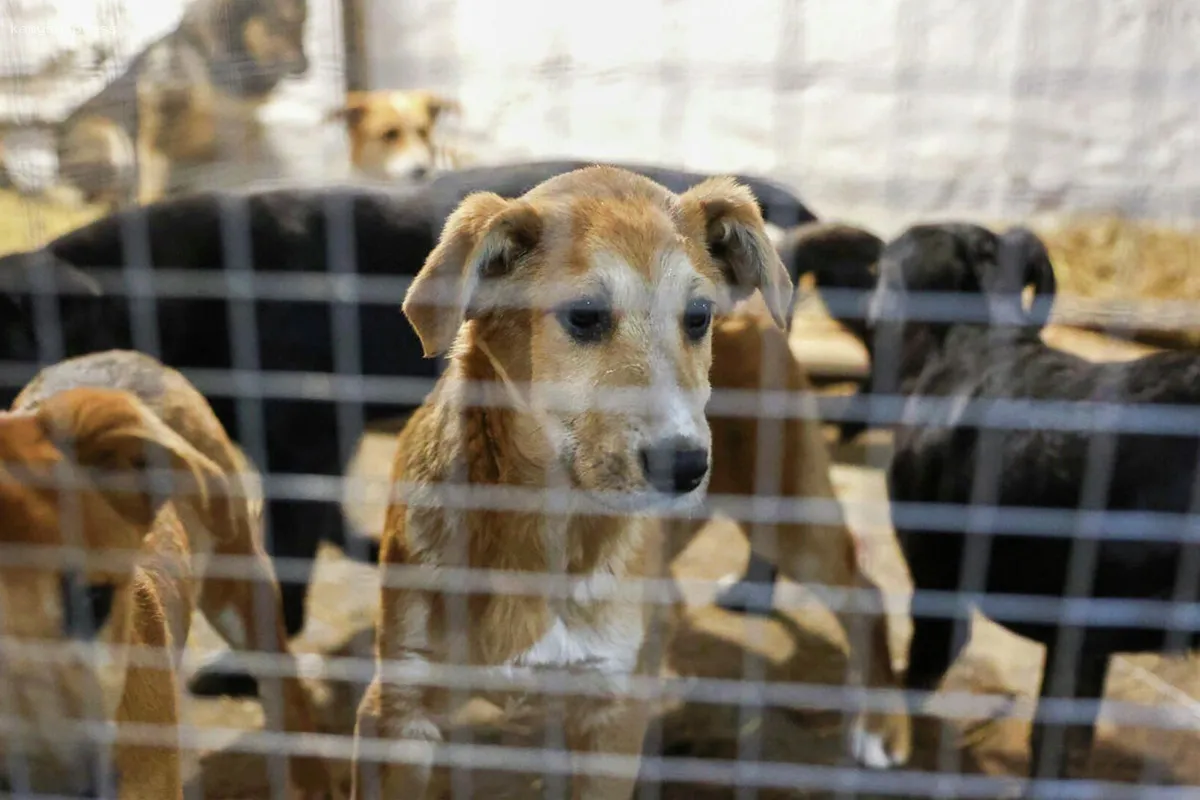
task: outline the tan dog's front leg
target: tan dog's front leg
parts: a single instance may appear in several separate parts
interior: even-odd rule
[[[442,740],[442,733],[426,710],[422,690],[386,684],[378,675],[365,694],[359,709],[355,729],[351,800],[389,800],[393,798],[421,800],[427,796],[433,772],[435,749]],[[401,759],[371,758],[364,751],[368,743],[379,744],[383,742],[395,742],[403,752]]]
[[[436,747],[444,738],[432,712],[446,700],[444,691],[396,679],[387,674],[389,669],[403,665],[421,666],[429,664],[423,646],[428,644],[425,622],[429,619],[430,597],[422,592],[384,589],[377,639],[378,654],[376,674],[360,704],[355,729],[351,800],[390,800],[394,798],[421,800],[429,791]],[[368,746],[373,749],[396,741],[401,756],[390,760],[391,749],[381,757],[364,752]]]
[[[147,149],[139,152],[137,164],[137,202],[141,205],[148,205],[163,199],[167,192],[170,170],[169,162],[164,155],[154,150]]]
[[[632,763],[627,771],[616,773],[607,769],[602,772],[592,770],[582,765],[576,768],[572,783],[572,800],[627,800],[633,796],[636,785],[641,752],[651,713],[651,706],[647,701],[630,698],[603,702],[584,700],[569,704],[570,712],[565,732],[566,743],[571,752],[589,755],[610,755],[632,757]]]

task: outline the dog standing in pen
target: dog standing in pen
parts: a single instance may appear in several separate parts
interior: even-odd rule
[[[1056,780],[1077,772],[1076,758],[1089,755],[1111,655],[1125,652],[1179,652],[1200,647],[1200,631],[1146,608],[1137,619],[1113,615],[1104,605],[1195,603],[1200,577],[1196,546],[1185,538],[1194,509],[1200,442],[1192,429],[1155,423],[1200,408],[1200,358],[1193,352],[1162,352],[1127,361],[1096,363],[1048,345],[1041,338],[1056,293],[1056,276],[1043,242],[1029,229],[1013,228],[1000,234],[973,224],[915,225],[890,242],[849,226],[816,226],[801,246],[800,258],[822,269],[827,287],[865,290],[863,331],[874,374],[868,394],[893,392],[905,398],[888,477],[895,527],[917,591],[932,605],[931,595],[969,592],[981,613],[1046,647],[1038,708],[1040,718],[1054,701],[1083,701],[1073,720],[1036,719],[1031,730],[1029,775]],[[914,600],[914,630],[904,685],[915,692],[934,691],[966,643],[969,627]],[[948,510],[991,509],[972,531],[967,522],[930,524],[927,510],[938,503]],[[957,320],[923,316],[919,301],[953,293]],[[1100,601],[1082,617],[1059,620],[1063,601]],[[1002,603],[1011,598],[1041,598],[1036,607],[1015,614]],[[1088,530],[1078,511],[1103,521],[1101,530]],[[1043,512],[1044,521],[1019,520],[1031,511]],[[1093,431],[1085,423],[1112,414]],[[982,417],[994,403],[995,421]],[[1022,293],[1035,289],[1028,307]]]
[[[113,350],[66,361],[42,371],[18,397],[11,412],[0,413],[0,533],[6,560],[0,571],[0,603],[6,714],[23,722],[26,729],[2,739],[4,789],[89,797],[114,796],[120,800],[182,799],[179,657],[196,607],[235,650],[289,653],[272,566],[258,540],[257,522],[240,477],[248,468],[201,395],[179,374],[143,354]],[[263,702],[268,721],[294,733],[315,732],[312,703],[294,670]],[[321,761],[296,757],[289,771],[291,798],[338,797]],[[186,477],[167,494],[103,483],[135,475],[144,481],[156,467]],[[111,763],[96,736],[73,737],[70,725],[92,721],[116,726]],[[229,559],[251,574],[249,580],[205,574],[213,557]],[[80,548],[76,561],[59,548]]]
[[[704,412],[708,397],[712,314],[758,288],[780,327],[790,300],[791,282],[768,239],[752,193],[728,179],[711,179],[678,196],[645,178],[617,169],[595,166],[550,179],[516,200],[485,192],[471,195],[455,211],[405,299],[404,310],[429,356],[450,351],[450,367],[401,434],[392,480],[414,493],[389,507],[381,551],[382,588],[377,673],[360,706],[356,729],[354,798],[422,797],[428,788],[436,745],[450,708],[444,689],[388,676],[390,669],[461,663],[496,677],[519,676],[540,668],[570,671],[597,691],[567,699],[565,741],[574,753],[625,755],[627,768],[614,775],[574,769],[573,797],[627,798],[632,794],[650,704],[628,695],[630,678],[657,674],[664,608],[624,582],[661,575],[661,528],[654,511],[682,511],[702,500],[709,477],[711,438]],[[565,577],[571,586],[565,596],[487,591],[464,596],[389,584],[389,567],[409,568],[433,578],[454,569],[512,571],[530,578]],[[551,511],[541,499],[526,508],[471,510],[468,493],[482,489],[560,496],[562,507]],[[373,748],[402,739],[417,749],[407,764],[381,760]],[[612,398],[612,408],[592,408],[590,400]]]
[[[139,53],[125,71],[58,123],[50,126],[58,157],[58,181],[49,193],[58,198],[113,207],[154,202],[164,197],[188,167],[222,161],[243,161],[254,158],[262,139],[257,113],[283,79],[304,75],[309,68],[303,40],[308,0],[196,0],[188,6],[178,27]]]

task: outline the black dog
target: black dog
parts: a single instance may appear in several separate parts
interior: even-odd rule
[[[1047,655],[1041,698],[1100,698],[1109,656],[1116,652],[1172,651],[1197,647],[1200,637],[1192,625],[1172,629],[1163,618],[1103,618],[1095,611],[1066,625],[1003,605],[1014,596],[1195,602],[1200,574],[1200,550],[1182,541],[1196,488],[1198,447],[1195,421],[1161,428],[1172,406],[1183,413],[1200,403],[1200,355],[1170,351],[1123,363],[1093,363],[1045,345],[1040,337],[1055,291],[1054,271],[1041,240],[1020,227],[999,235],[971,224],[915,226],[887,245],[867,232],[858,231],[857,259],[845,244],[856,237],[844,227],[821,245],[840,254],[840,287],[872,285],[864,327],[872,357],[875,393],[896,392],[906,399],[896,436],[888,486],[897,530],[918,592],[987,592],[977,607],[1015,632],[1045,644]],[[934,690],[964,644],[963,629],[952,616],[922,614],[914,601],[914,630],[906,682],[908,689]],[[1039,427],[1031,416],[1046,402],[1110,404],[1117,433],[1079,428],[1088,413],[1058,411],[1058,424]],[[1033,727],[1031,775],[1058,778],[1067,772],[1066,748],[1050,738],[1050,723]],[[998,517],[968,533],[962,520],[930,526],[930,507],[906,509],[905,503],[998,507]],[[1063,513],[1079,509],[1127,513],[1120,518],[1133,527],[1078,538],[1072,529],[1081,522]],[[956,293],[954,312],[974,315],[974,322],[919,318],[922,293]],[[1071,750],[1091,748],[1096,708],[1067,729]],[[1010,401],[1009,420],[981,424],[969,406],[990,401]],[[1050,524],[1005,515],[1005,508],[1060,512]],[[1026,310],[1020,295],[1031,284],[1036,290],[1034,305]],[[1161,516],[1148,534],[1146,511]],[[950,401],[946,408],[928,409],[937,400]]]
[[[439,218],[445,218],[470,192],[482,190],[491,191],[506,197],[520,196],[551,177],[588,166],[596,162],[573,160],[554,160],[497,166],[468,168],[441,174],[428,185],[428,195],[436,199]],[[785,230],[816,220],[814,214],[786,187],[763,178],[748,176],[734,176],[752,190],[762,210],[765,221]],[[644,175],[675,193],[683,193],[711,175],[642,164],[614,164],[613,165]]]
[[[207,193],[187,196],[117,213],[59,238],[38,251],[0,258],[0,356],[11,377],[0,390],[0,401],[7,404],[38,367],[64,357],[113,348],[143,349],[188,374],[209,396],[218,417],[261,468],[272,473],[340,476],[365,423],[404,415],[419,406],[439,369],[439,362],[423,358],[420,343],[398,310],[405,285],[340,302],[324,279],[339,276],[402,279],[414,276],[435,244],[446,216],[471,191],[491,191],[514,197],[547,178],[585,164],[562,161],[446,173],[424,187],[404,190],[357,187],[264,190],[237,194]],[[279,569],[286,628],[292,636],[303,627],[311,562],[322,539],[344,547],[349,544],[338,502],[272,497],[267,504],[268,546]],[[213,279],[220,275],[234,285],[232,300],[226,300],[224,283],[206,297],[184,292],[142,301],[101,287],[102,272],[116,269],[122,278],[155,283],[171,274]],[[197,371],[213,370],[228,378],[230,369],[287,377],[319,376],[309,396],[266,391],[259,414],[242,389],[216,386]],[[787,224],[814,218],[794,195],[767,181],[741,178],[758,196],[766,217]],[[331,375],[354,384],[361,378],[406,378],[401,397],[386,388],[367,402],[329,396],[320,382]],[[210,669],[192,687],[199,693],[254,693],[253,681]],[[246,299],[234,282],[285,278],[292,299]],[[642,166],[619,165],[642,172],[678,192],[709,176]],[[36,284],[48,282],[59,301],[39,308]],[[350,554],[369,559],[376,553],[361,549]]]

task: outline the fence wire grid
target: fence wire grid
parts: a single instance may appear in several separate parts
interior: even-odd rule
[[[1063,262],[1027,226],[1042,211],[1196,220],[1194,10],[1186,2],[1015,4],[897,0],[873,4],[755,0],[725,21],[702,0],[649,4],[642,29],[531,0],[504,11],[477,0],[180,0],[175,23],[136,21],[131,4],[95,0],[85,17],[107,23],[48,42],[72,11],[13,0],[0,13],[11,47],[0,86],[0,370],[0,442],[0,796],[51,798],[429,797],[718,798],[1200,798],[1200,499],[1200,314],[1190,284],[1152,298],[1133,289],[1143,253],[1123,252],[1107,296],[1064,292]],[[466,234],[460,269],[416,278],[460,200],[515,184],[470,166],[527,167],[562,156],[671,170],[682,184],[731,173],[793,195],[818,221],[745,228],[718,204],[706,207],[702,234],[663,215],[724,271],[682,293],[654,271],[644,285],[581,284],[529,268],[577,259],[580,227],[542,211],[533,228],[494,209]],[[58,191],[144,172],[161,155],[170,177],[157,194],[104,204]],[[422,89],[457,101],[464,121],[455,139],[419,100],[379,92],[354,111],[353,92]],[[107,124],[99,173],[71,172],[73,131]],[[37,128],[59,165],[49,179],[19,137]],[[472,330],[435,359],[429,331],[459,319]],[[186,140],[210,124],[219,143],[185,158],[164,129]],[[230,96],[258,117],[226,117],[210,99]],[[771,292],[776,257],[796,295]],[[735,304],[725,280],[762,290]],[[687,382],[709,351],[708,381]],[[684,476],[696,451],[708,467]]]

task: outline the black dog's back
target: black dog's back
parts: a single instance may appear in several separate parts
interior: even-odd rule
[[[245,289],[226,281],[243,268],[254,287],[254,276],[267,276],[261,287],[266,293],[283,290],[290,299],[258,301],[255,312],[268,318],[259,322],[257,359],[262,370],[334,371],[332,321],[328,306],[335,296],[324,276],[339,273],[399,277],[415,276],[437,236],[424,205],[406,193],[356,189],[287,189],[250,194],[204,193],[114,214],[57,239],[46,248],[56,259],[110,280],[120,277],[114,270],[131,275],[144,266],[153,276],[159,345],[162,357],[176,368],[218,368],[231,366],[233,344],[228,309]],[[396,301],[384,304],[387,314],[378,314],[379,302],[365,304],[360,332],[365,374],[390,374],[411,364],[425,365],[416,337],[407,328]],[[88,342],[66,343],[71,355],[90,346]],[[295,276],[296,283],[273,281],[286,275]],[[134,339],[132,330],[124,330],[120,338]],[[366,292],[367,299],[381,300],[378,293]],[[183,283],[172,291],[171,276]],[[128,302],[113,294],[109,303]],[[416,371],[431,375],[432,367]],[[166,277],[168,270],[184,273]],[[197,279],[188,287],[189,273]]]
[[[1003,508],[1069,511],[1081,508],[1119,512],[1131,529],[1099,546],[1088,597],[1169,600],[1174,589],[1186,514],[1190,509],[1200,450],[1196,435],[1184,426],[1145,428],[1154,406],[1185,413],[1200,411],[1200,356],[1188,353],[1160,353],[1130,362],[1099,364],[1048,347],[1030,333],[1023,343],[989,347],[985,330],[962,327],[952,332],[942,356],[930,362],[913,388],[910,404],[929,396],[953,401],[951,406],[964,409],[968,401],[1011,401],[1015,424],[980,427],[952,413],[931,424],[898,428],[895,459],[888,476],[893,502],[971,504],[977,469],[992,469],[998,487],[990,501]],[[1071,531],[1035,522],[1039,535],[1021,535],[1000,523],[991,542],[985,581],[988,593],[1063,596],[1068,585],[1072,548]],[[898,519],[906,559],[924,586],[957,589],[969,536],[956,527],[945,534]],[[1111,409],[1115,436],[1111,453],[1094,442],[1097,434],[1062,422],[1066,409],[1050,410],[1059,424],[1028,425],[1032,415],[1054,403],[1094,403]],[[1157,650],[1163,646],[1163,630],[1137,625],[1127,627],[1106,625],[1088,631],[1089,649]],[[1006,626],[1044,643],[1056,634],[1054,625],[1006,620]],[[1093,496],[1084,496],[1089,469],[1107,470]]]
[[[607,164],[640,174],[651,179],[677,194],[684,192],[712,175],[644,164],[574,160],[548,160],[515,164],[469,168],[444,173],[431,182],[428,190],[440,214],[443,218],[472,191],[491,191],[508,198],[522,195],[549,178],[598,163]],[[817,219],[792,191],[778,183],[755,176],[733,175],[737,180],[749,187],[756,197],[766,221],[785,229]]]

